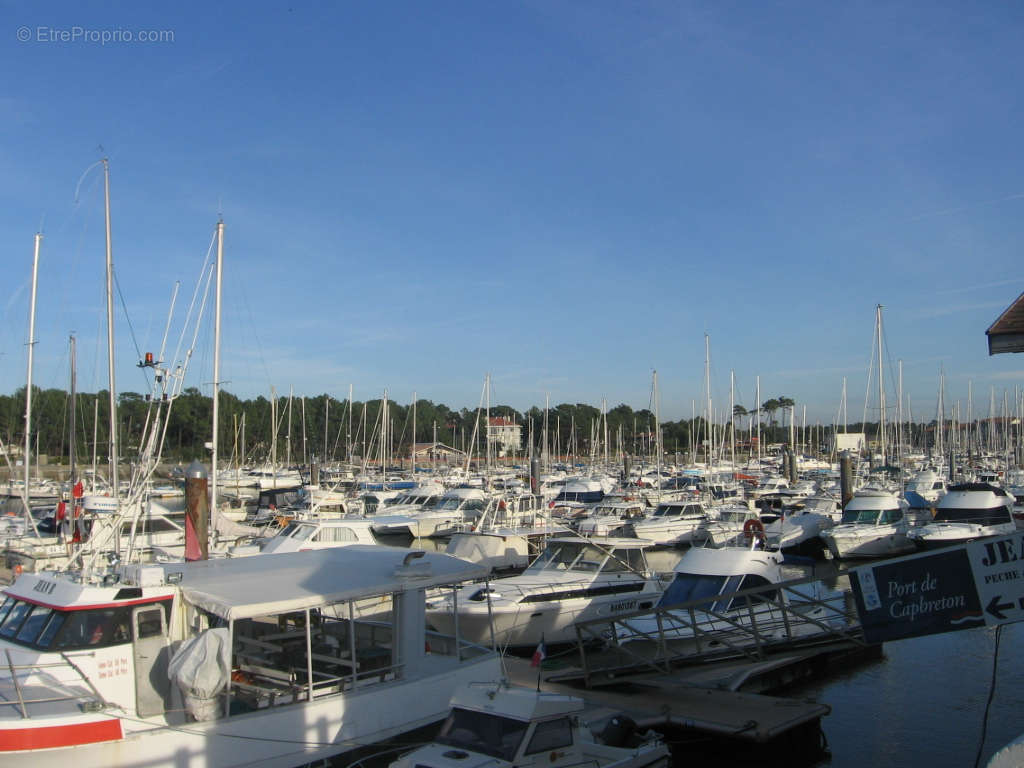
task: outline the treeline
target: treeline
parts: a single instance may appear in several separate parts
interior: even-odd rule
[[[382,400],[349,402],[325,395],[272,401],[262,396],[245,400],[222,390],[219,411],[219,455],[224,463],[243,456],[250,462],[266,461],[274,451],[279,462],[332,461],[379,452]],[[603,451],[606,437],[610,454],[621,449],[633,454],[651,454],[655,440],[654,414],[648,409],[635,410],[624,403],[610,409],[605,417],[592,405],[563,403],[549,408],[546,417],[548,449],[566,455],[584,456]],[[407,456],[410,443],[440,442],[458,449],[481,451],[486,436],[482,415],[478,426],[476,409],[456,409],[421,398],[414,406],[387,402],[391,455]],[[196,388],[188,388],[175,398],[169,410],[163,454],[165,460],[180,461],[209,457],[205,443],[211,440],[212,400]],[[70,454],[71,396],[65,390],[33,388],[31,452],[46,455],[54,462],[67,462]],[[75,449],[78,462],[88,464],[95,451],[101,464],[107,458],[109,441],[108,392],[78,393],[75,406]],[[119,454],[129,459],[136,455],[153,406],[144,395],[125,391],[118,396]],[[702,416],[695,419],[661,422],[663,451],[687,455],[693,448],[702,456],[707,430]],[[11,455],[20,456],[24,438],[25,391],[23,387],[12,395],[0,396],[0,434]],[[529,453],[530,440],[538,453],[545,433],[545,411],[537,406],[522,412],[504,404],[490,407],[491,417],[503,417],[523,426],[522,454]],[[766,400],[761,409],[761,443],[788,441],[789,397]],[[816,451],[830,439],[831,427],[808,429],[797,441]],[[747,441],[753,416],[743,406],[735,406],[737,441]],[[715,445],[729,439],[716,424]],[[859,424],[849,426],[850,432],[863,430]],[[868,424],[869,436],[876,429]]]

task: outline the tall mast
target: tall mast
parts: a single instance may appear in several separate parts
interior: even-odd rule
[[[756,378],[756,406],[757,416],[756,420],[757,424],[757,436],[758,450],[757,454],[758,462],[758,467],[760,470],[761,454],[761,424],[760,411],[761,407],[760,400],[760,390],[759,375]]]
[[[878,369],[878,378],[880,413],[879,431],[880,453],[882,466],[886,466],[885,412],[886,408],[885,399],[882,347],[883,343],[882,320],[882,305],[878,304],[876,308],[877,359]]]
[[[212,447],[210,481],[211,496],[210,509],[215,521],[218,499],[218,457],[219,435],[219,392],[220,370],[221,322],[221,305],[223,258],[223,242],[224,224],[220,219],[217,224],[217,244],[214,339],[213,386],[212,411]]]
[[[291,466],[291,440],[292,424],[293,402],[294,387],[290,384],[290,391],[288,403],[288,424],[286,436],[286,466]]]
[[[329,409],[330,395],[325,392],[325,420],[323,444],[323,459],[326,463],[328,452],[328,442],[329,420]]]
[[[26,386],[26,400],[24,434],[25,441],[24,452],[24,479],[23,498],[24,512],[26,523],[38,535],[30,510],[31,424],[32,396],[32,382],[34,359],[36,302],[37,288],[38,265],[42,234],[36,233],[34,241],[34,250],[30,307]]]
[[[657,379],[657,373],[654,369],[652,380],[655,421],[655,442],[656,460],[658,491],[659,489],[658,497],[660,499],[662,455],[659,397]]]
[[[710,388],[710,348],[709,335],[705,332],[705,376],[706,410],[706,420],[707,428],[706,432],[707,444],[706,456],[707,470],[710,473],[712,466],[713,435],[712,430],[712,404]]]
[[[69,341],[70,373],[70,432],[69,437],[70,485],[73,489],[77,481],[76,462],[76,380],[76,338],[71,334]]]
[[[109,400],[109,430],[110,428],[108,463],[112,493],[115,501],[115,513],[120,514],[118,439],[116,385],[114,359],[114,313],[112,243],[110,204],[110,179],[108,158],[103,158],[104,176],[105,226],[106,258],[106,295]]]
[[[734,399],[735,395],[734,388],[735,383],[734,378],[734,371],[730,370],[730,403],[731,437],[731,455],[732,471],[735,472],[736,468],[735,464],[736,460],[735,451],[736,447],[735,432],[735,404]]]
[[[276,474],[277,434],[276,397],[276,390],[271,386],[271,470],[274,474],[274,487],[276,487]]]

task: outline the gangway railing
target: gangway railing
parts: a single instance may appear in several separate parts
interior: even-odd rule
[[[859,647],[867,647],[850,590],[832,591],[824,596],[807,593],[806,586],[820,584],[820,579],[808,577],[696,599],[654,609],[577,622],[575,628],[584,683],[589,688],[600,676],[610,680],[628,672],[638,674],[646,671],[667,674],[675,667],[741,658],[759,662],[772,654],[799,648],[844,643]]]

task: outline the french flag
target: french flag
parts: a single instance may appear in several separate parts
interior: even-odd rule
[[[531,667],[539,667],[547,655],[544,640],[542,639],[535,651],[532,657],[531,663]]]

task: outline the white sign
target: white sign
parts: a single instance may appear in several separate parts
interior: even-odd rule
[[[1024,620],[1024,532],[991,539],[968,542],[965,547],[969,559],[986,624],[992,625],[1015,621]]]

